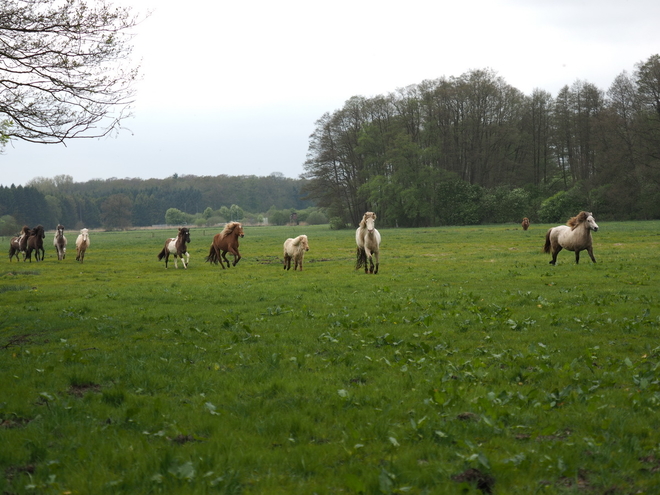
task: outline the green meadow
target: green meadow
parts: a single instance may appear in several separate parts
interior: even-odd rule
[[[355,271],[354,230],[334,231],[326,227],[245,227],[240,264],[229,269],[203,262],[217,229],[192,229],[188,270],[157,262],[157,254],[176,229],[92,233],[84,264],[75,261],[75,231],[66,232],[69,244],[66,260],[58,261],[52,243],[53,233],[46,234],[44,262],[0,262],[0,492],[4,494],[313,494],[508,494],[563,493],[660,494],[660,222],[602,222],[594,238],[595,265],[584,252],[578,266],[572,253],[562,250],[555,267],[541,250],[548,225],[532,225],[526,233],[517,224],[419,229],[383,229],[379,275]],[[282,241],[306,233],[310,244],[302,272],[282,270]]]

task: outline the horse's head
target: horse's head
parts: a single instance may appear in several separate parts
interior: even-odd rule
[[[241,223],[237,222],[234,228],[234,231],[236,235],[242,238],[244,237],[244,231]]]
[[[369,233],[371,233],[375,230],[375,226],[376,214],[372,212],[366,212],[363,217],[363,221],[362,222]]]
[[[190,243],[191,241],[189,228],[179,228],[179,237],[183,239],[186,243]]]
[[[588,228],[593,231],[598,231],[599,227],[595,221],[594,216],[590,213],[589,212],[586,221]]]
[[[57,228],[56,228],[58,237],[59,236],[63,236],[64,230],[64,226],[63,226],[60,224],[58,224]]]
[[[86,240],[88,239],[88,229],[86,228],[84,228],[80,230],[80,233],[85,241]]]
[[[302,248],[306,251],[309,251],[308,239],[306,235],[301,235],[301,240],[300,244]]]

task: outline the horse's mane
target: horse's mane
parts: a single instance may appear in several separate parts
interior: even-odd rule
[[[360,227],[362,228],[366,228],[366,219],[370,217],[372,217],[375,221],[376,219],[376,214],[372,212],[366,212],[363,216],[363,218],[360,223]]]
[[[226,224],[220,236],[222,238],[224,238],[232,233],[235,228],[241,226],[240,222],[231,222]]]
[[[571,218],[567,221],[567,225],[571,227],[572,231],[573,230],[580,224],[586,222],[588,217],[592,215],[592,213],[591,212],[581,211],[579,214]]]

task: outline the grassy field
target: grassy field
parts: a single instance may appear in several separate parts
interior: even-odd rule
[[[247,227],[241,243],[242,262],[228,270],[203,262],[216,229],[192,229],[189,269],[167,269],[155,257],[174,230],[93,233],[84,264],[75,262],[74,232],[70,232],[67,259],[58,262],[48,234],[45,262],[0,264],[0,491],[4,494],[232,493],[255,494],[493,493],[498,494],[565,493],[660,494],[660,222],[601,223],[594,239],[595,265],[584,253],[578,266],[571,252],[561,251],[555,267],[541,250],[547,225],[533,225],[526,233],[517,225],[382,230],[380,274],[373,276],[354,270],[354,232],[317,227]],[[306,233],[310,244],[303,273],[282,270],[282,241]]]

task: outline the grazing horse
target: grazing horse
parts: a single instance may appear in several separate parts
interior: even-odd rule
[[[306,235],[300,235],[294,239],[295,238],[289,238],[283,243],[284,257],[284,269],[289,271],[291,264],[291,260],[294,259],[294,272],[300,265],[300,270],[303,271],[303,261],[305,252],[309,250],[308,239]]]
[[[25,225],[22,229],[18,236],[12,237],[10,241],[9,258],[11,263],[13,257],[15,256],[18,262],[20,252],[25,253],[27,246],[27,240],[29,236],[30,232],[29,226]]]
[[[379,267],[379,248],[381,240],[381,236],[375,226],[376,214],[372,212],[366,212],[356,232],[357,256],[356,265],[355,269],[360,269],[363,265],[366,273],[370,273],[377,274]],[[374,257],[375,259],[375,269],[374,266]]]
[[[524,231],[528,230],[529,226],[530,226],[530,222],[528,218],[526,217],[522,219],[522,224],[521,224]]]
[[[231,267],[225,253],[229,252],[234,255],[233,267],[240,261],[241,256],[238,250],[239,244],[239,237],[244,237],[244,231],[241,223],[237,222],[230,222],[224,227],[223,231],[215,235],[208,255],[206,261],[216,264],[219,262],[224,270],[225,269],[223,261],[227,263],[227,268]]]
[[[591,231],[598,231],[599,228],[591,212],[582,211],[577,215],[569,219],[566,225],[557,226],[548,230],[545,237],[544,253],[552,253],[552,259],[549,263],[555,266],[558,253],[564,248],[575,253],[576,264],[579,263],[579,252],[586,249],[591,259],[595,264],[596,260],[593,254]]]
[[[77,253],[76,257],[76,261],[83,263],[85,254],[87,249],[90,245],[89,232],[87,228],[80,229],[80,233],[76,240],[76,249]]]
[[[32,251],[35,251],[35,260],[38,261],[43,260],[45,252],[43,245],[43,239],[45,238],[45,234],[44,227],[40,225],[31,230],[29,236],[27,240],[27,246],[24,257],[24,262],[27,258],[31,263],[32,259]]]
[[[53,244],[57,252],[58,260],[65,260],[67,240],[64,234],[64,227],[60,224],[58,224],[55,236],[54,237]]]
[[[187,269],[187,265],[189,262],[189,255],[186,244],[191,242],[190,237],[190,233],[188,228],[179,228],[177,237],[167,239],[162,250],[158,255],[158,260],[160,261],[165,257],[165,267],[167,270],[169,255],[172,254],[174,258],[175,268],[178,268],[177,258],[180,258],[185,269]],[[185,255],[186,260],[183,259]]]

